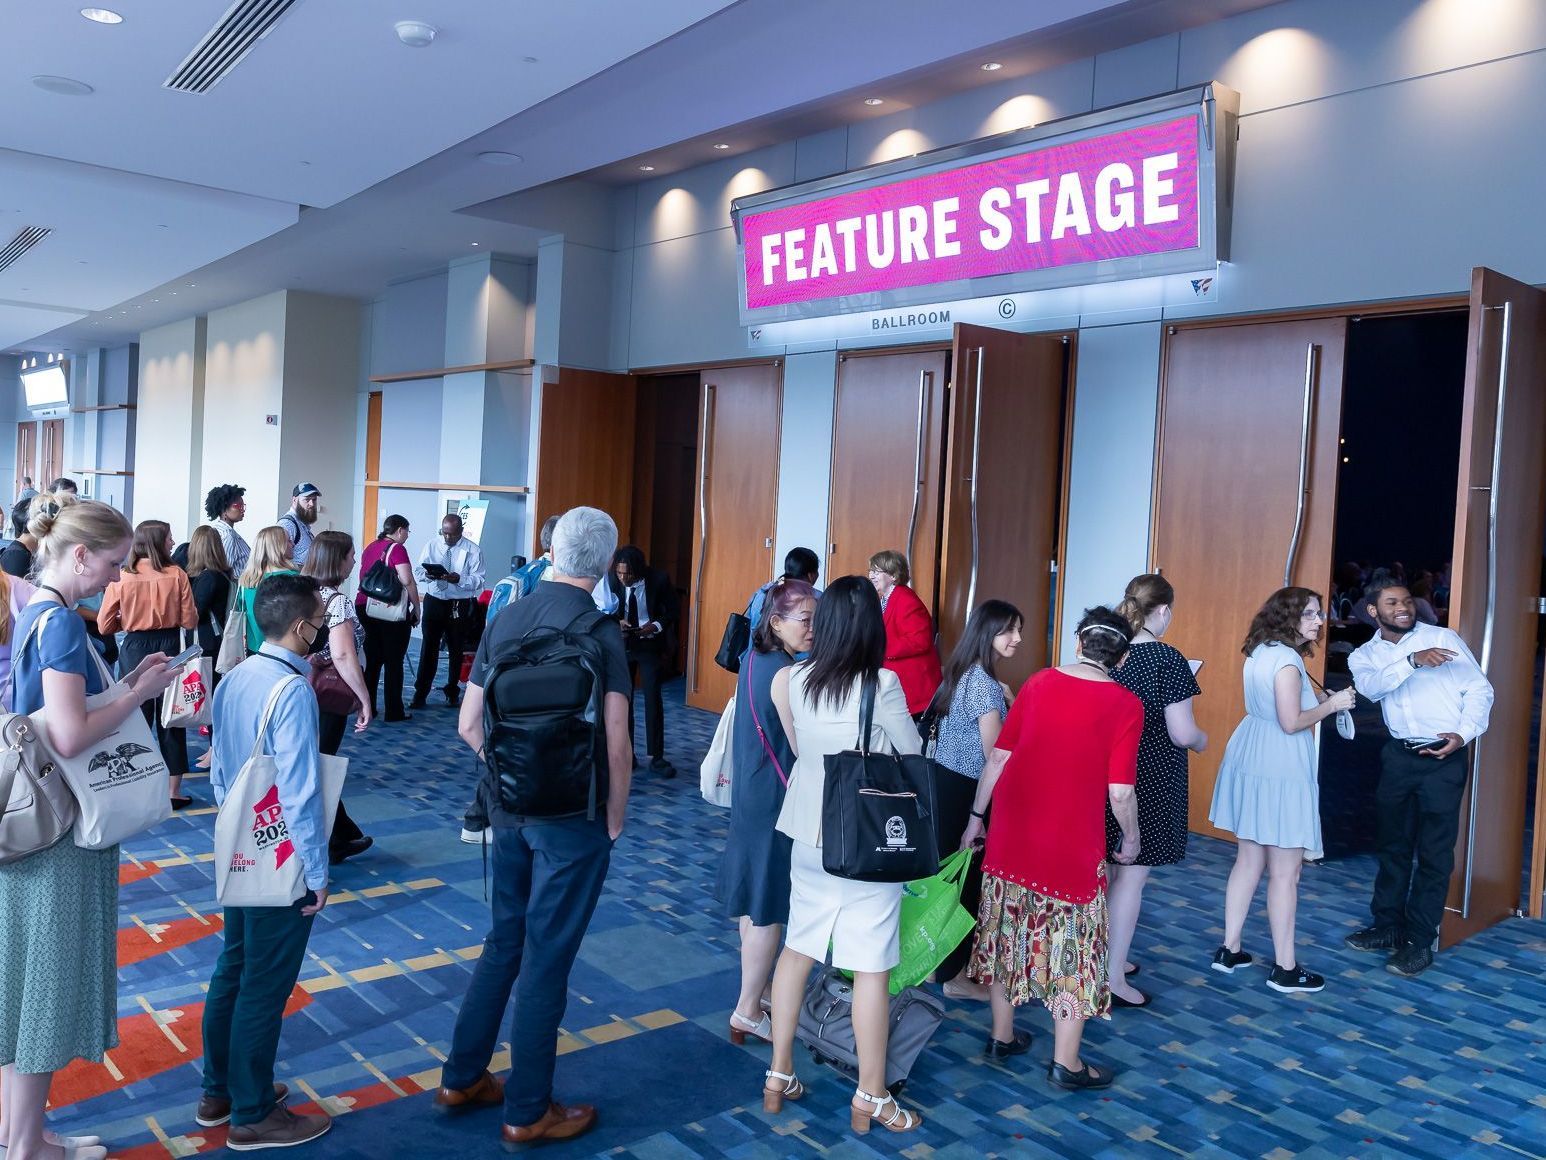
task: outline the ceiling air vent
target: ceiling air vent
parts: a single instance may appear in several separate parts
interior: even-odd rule
[[[44,227],[29,226],[21,229],[0,252],[0,271],[7,269],[51,233],[52,229]]]
[[[236,0],[183,61],[163,83],[163,87],[188,93],[203,93],[210,90],[233,70],[294,4],[296,0]]]

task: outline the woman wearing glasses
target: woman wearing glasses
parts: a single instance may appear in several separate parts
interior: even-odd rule
[[[1313,689],[1302,658],[1312,652],[1326,619],[1318,593],[1292,586],[1273,593],[1255,615],[1243,645],[1246,715],[1229,740],[1215,785],[1209,817],[1213,824],[1238,836],[1237,856],[1226,890],[1224,941],[1210,965],[1226,975],[1253,961],[1240,947],[1243,927],[1264,868],[1268,875],[1268,913],[1275,959],[1266,985],[1283,993],[1321,991],[1326,980],[1299,964],[1295,950],[1295,922],[1299,874],[1306,856],[1317,857],[1322,853],[1317,778],[1318,753],[1312,726],[1340,710],[1353,708],[1355,694],[1351,688],[1319,698]]]

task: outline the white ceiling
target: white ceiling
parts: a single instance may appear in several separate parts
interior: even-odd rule
[[[725,135],[737,153],[759,147],[781,122],[802,132],[864,116],[856,96],[887,88],[909,101],[1014,75],[980,73],[978,59],[988,51],[1025,72],[1268,4],[1270,0],[958,0],[943,6],[931,0],[562,0],[406,0],[385,9],[373,0],[300,0],[230,76],[204,96],[165,91],[160,83],[225,9],[229,0],[96,0],[123,12],[125,23],[107,28],[85,21],[72,0],[29,0],[0,14],[0,43],[25,66],[1,74],[0,160],[0,245],[21,225],[51,225],[56,232],[0,276],[0,349],[64,350],[132,341],[145,329],[287,287],[369,298],[395,279],[429,271],[479,249],[524,256],[609,190],[590,182],[538,188],[581,173],[617,180],[619,162],[657,151],[670,169],[728,155],[708,146]],[[423,19],[442,29],[432,47],[414,50],[397,43],[393,21]],[[34,72],[75,77],[98,89],[84,98],[44,93],[29,83]],[[498,168],[476,160],[484,149],[517,153],[522,163]],[[496,222],[464,211],[502,198]]]

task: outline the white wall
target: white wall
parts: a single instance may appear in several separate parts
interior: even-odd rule
[[[356,469],[355,440],[340,436],[353,431],[356,420],[362,304],[355,300],[291,291],[286,300],[280,452],[278,506],[288,508],[294,486],[302,481],[314,483],[322,494],[322,508],[315,530],[336,529],[352,532],[359,544],[362,534],[368,539],[376,530],[355,527],[354,504]]]
[[[288,504],[280,505],[280,449],[284,396],[284,342],[286,319],[286,293],[281,291],[208,314],[207,324],[206,380],[200,496],[216,485],[230,483],[246,488],[247,517],[238,530],[250,544],[258,531],[273,524]],[[268,415],[277,417],[274,425],[266,422]]]
[[[788,356],[784,364],[779,470],[779,500],[776,527],[775,567],[781,567],[784,556],[797,545],[812,548],[825,567],[827,539],[836,373],[836,351],[822,351]],[[819,582],[825,584],[829,578],[823,575]]]
[[[0,538],[9,539],[11,534],[9,519],[10,505],[14,502],[16,491],[16,430],[19,424],[19,416],[25,419],[22,390],[19,377],[19,359],[13,356],[0,356],[0,488],[6,495],[6,507],[0,514]]]
[[[135,445],[135,519],[160,518],[169,522],[181,542],[203,518],[200,463],[202,458],[205,375],[205,318],[190,318],[140,334],[140,370]]]

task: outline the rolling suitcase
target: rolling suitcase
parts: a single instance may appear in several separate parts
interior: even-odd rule
[[[796,1035],[807,1046],[814,1061],[823,1063],[856,1080],[859,1070],[851,1015],[852,983],[836,970],[825,968],[818,971],[806,992],[800,1011]],[[917,1059],[943,1019],[944,1007],[940,999],[918,987],[908,987],[890,998],[890,1022],[887,1053],[886,1082],[893,1094],[901,1090]]]

